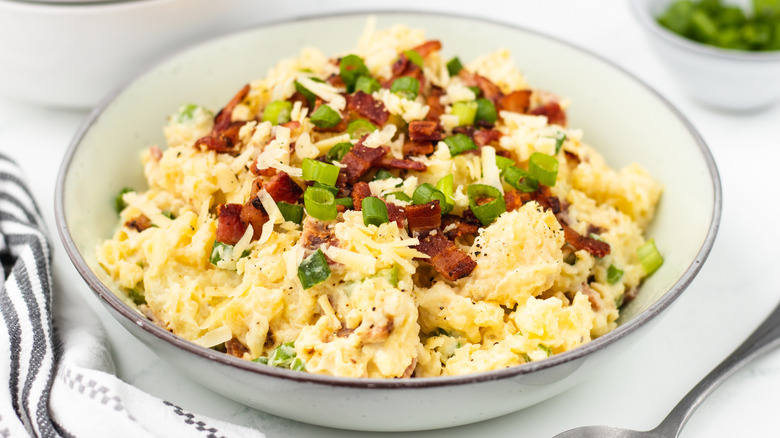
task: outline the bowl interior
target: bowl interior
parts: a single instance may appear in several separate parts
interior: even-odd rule
[[[657,216],[648,231],[666,260],[662,267],[644,283],[637,298],[626,307],[619,323],[629,325],[651,306],[665,308],[693,277],[712,246],[720,209],[720,185],[712,158],[698,134],[668,103],[636,79],[595,56],[548,37],[497,24],[458,17],[408,13],[378,14],[377,25],[383,27],[398,23],[426,29],[427,38],[442,40],[445,57],[458,55],[464,62],[501,47],[510,48],[516,63],[533,87],[550,90],[571,100],[568,125],[584,130],[584,141],[600,150],[612,167],[618,168],[637,161],[665,185]],[[366,14],[328,17],[279,24],[241,32],[194,47],[156,66],[100,106],[74,140],[60,174],[58,193],[58,225],[74,262],[97,293],[113,307],[123,306],[98,279],[104,276],[94,257],[96,246],[111,235],[118,223],[112,200],[122,187],[145,188],[139,152],[153,144],[165,147],[162,129],[168,115],[174,113],[180,104],[192,102],[219,110],[243,84],[263,76],[278,60],[295,55],[305,46],[314,45],[329,55],[343,54],[354,46],[366,22]],[[605,337],[617,336],[623,327]]]

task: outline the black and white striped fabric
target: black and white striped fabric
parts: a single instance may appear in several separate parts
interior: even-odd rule
[[[118,379],[114,374],[113,364],[108,349],[100,336],[102,329],[93,315],[78,296],[58,290],[56,306],[52,304],[52,251],[42,218],[30,192],[26,187],[19,169],[10,158],[0,152],[0,320],[0,437],[193,437],[208,438],[231,437],[264,437],[260,432],[189,413],[174,404],[156,398]]]

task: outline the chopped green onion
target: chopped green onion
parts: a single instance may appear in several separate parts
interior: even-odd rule
[[[538,182],[535,177],[525,170],[515,166],[508,166],[504,171],[504,180],[513,187],[523,192],[530,193],[538,190]]]
[[[353,200],[351,197],[344,197],[342,198],[336,198],[334,202],[335,202],[336,205],[342,205],[349,209],[354,209]]]
[[[268,104],[263,112],[262,121],[267,121],[272,123],[272,125],[277,125],[289,122],[291,120],[290,115],[293,107],[292,103],[287,101],[277,100],[278,101],[273,101]]]
[[[310,116],[310,120],[317,128],[331,128],[337,125],[341,121],[341,117],[339,113],[331,108],[327,105],[323,104],[318,107]]]
[[[190,103],[182,105],[178,108],[178,111],[175,119],[177,123],[188,123],[194,120],[195,113],[199,107],[204,111],[203,112],[210,116],[212,113],[208,110],[199,105]]]
[[[115,209],[118,214],[127,207],[127,203],[123,200],[123,195],[127,193],[134,192],[136,191],[134,189],[127,187],[123,187],[115,198]]]
[[[261,356],[253,360],[253,362],[260,363],[266,365],[268,365],[268,362],[269,358],[264,356]]]
[[[309,215],[317,219],[328,221],[337,218],[338,212],[335,202],[335,197],[333,193],[325,189],[316,187],[308,187],[304,193],[304,203],[306,211]]]
[[[496,160],[496,164],[497,166],[500,170],[501,175],[503,176],[507,168],[515,165],[515,163],[512,159],[498,155],[496,155],[495,160]]]
[[[475,118],[475,122],[484,122],[491,125],[497,121],[497,112],[493,102],[488,99],[481,98],[476,101],[478,106],[476,111]]]
[[[454,207],[454,202],[453,198],[454,190],[454,178],[452,174],[448,174],[440,179],[436,184],[435,188],[441,192],[445,195],[445,203],[439,203],[442,210],[442,214],[446,214],[450,212]]]
[[[361,206],[364,224],[367,226],[372,225],[378,226],[389,221],[388,213],[386,205],[381,199],[372,196],[364,198]]]
[[[316,100],[317,96],[312,92],[306,88],[296,80],[294,84],[296,91],[305,97],[309,103],[309,105],[313,106]],[[320,83],[324,83],[324,81],[318,78],[314,77],[309,77],[310,80]]]
[[[364,119],[357,119],[350,122],[347,129],[350,138],[355,139],[360,139],[365,135],[374,132],[377,128],[374,124]]]
[[[387,193],[389,194],[384,195],[386,199],[386,197],[392,195],[399,201],[408,202],[412,203],[412,198],[410,197],[405,193],[401,191],[396,191],[398,192]]]
[[[276,203],[285,221],[293,222],[299,225],[302,223],[303,217],[303,206],[302,206],[281,201]]]
[[[459,120],[458,126],[470,125],[474,124],[475,116],[477,112],[478,108],[478,104],[474,101],[470,101],[466,102],[457,102],[452,105],[452,114],[458,116]]]
[[[384,180],[390,178],[394,178],[393,174],[388,171],[384,169],[380,169],[376,174],[373,179],[375,181]]]
[[[280,345],[271,352],[270,357],[262,356],[252,360],[255,362],[276,367],[290,369],[296,371],[305,371],[305,361],[297,357],[294,345],[294,342],[287,342]]]
[[[327,280],[331,274],[327,259],[320,249],[318,250],[302,261],[298,268],[298,276],[304,289],[308,289]]]
[[[647,275],[650,275],[656,271],[663,263],[663,259],[656,246],[653,238],[647,241],[637,249],[637,253],[644,270]]]
[[[360,76],[370,76],[370,74],[362,59],[358,55],[350,54],[340,59],[340,75],[342,80],[347,87],[347,91],[351,93],[355,89],[355,84]]]
[[[219,261],[231,259],[233,256],[234,246],[215,240],[212,249],[209,260],[210,263],[216,266]],[[240,258],[246,257],[251,253],[248,249],[243,251]]]
[[[481,95],[481,89],[477,86],[468,86],[467,88],[471,90],[477,98],[478,97]]]
[[[607,272],[607,282],[610,284],[616,284],[623,277],[624,271],[618,268],[611,264],[609,265]]]
[[[335,145],[328,151],[326,155],[326,159],[331,162],[334,161],[341,161],[346,154],[352,149],[353,145],[349,142],[342,142]]]
[[[536,152],[529,157],[529,172],[541,183],[551,187],[555,186],[558,170],[558,161],[554,156]]]
[[[326,163],[308,158],[304,158],[301,166],[303,179],[310,181],[315,181],[330,186],[334,186],[338,178],[340,168],[332,164]]]
[[[168,211],[162,211],[161,214],[166,217],[172,220],[176,219],[175,218],[175,216],[172,212]]]
[[[132,288],[127,291],[128,298],[133,301],[135,305],[147,304],[144,293],[140,289]]]
[[[538,347],[541,350],[545,352],[548,357],[552,356],[553,352],[552,352],[551,348],[543,344],[539,344]]]
[[[526,363],[528,363],[532,362],[532,360],[530,356],[527,353],[523,352],[522,351],[521,355]]]
[[[445,144],[449,147],[450,155],[454,157],[459,154],[469,150],[478,149],[477,145],[467,136],[459,133],[453,136],[448,137],[443,140]]]
[[[506,211],[506,206],[504,198],[500,191],[493,186],[481,184],[470,184],[467,189],[469,202],[469,206],[474,215],[479,219],[483,226],[488,226],[497,218]],[[479,205],[476,201],[487,198],[492,198],[492,201]]]
[[[463,66],[461,62],[458,57],[453,57],[446,65],[447,69],[450,76],[456,76],[463,68]]]
[[[392,267],[383,269],[377,272],[377,274],[373,277],[385,278],[389,282],[391,286],[396,287],[398,286],[399,269],[397,264],[394,264]]]
[[[294,371],[305,371],[305,362],[302,358],[295,357],[292,361],[290,365],[290,369]]]
[[[316,188],[323,189],[331,193],[335,196],[338,195],[339,189],[336,187],[330,185],[326,185],[319,182],[315,182],[312,187]]]
[[[390,91],[393,93],[405,98],[409,100],[413,100],[417,97],[419,90],[419,83],[417,79],[412,77],[405,76],[399,78],[395,80],[391,86]]]
[[[578,259],[576,254],[575,252],[571,252],[564,258],[564,262],[567,264],[572,266],[575,265]]]
[[[446,195],[429,183],[423,183],[415,189],[412,198],[412,203],[416,205],[425,204],[434,200],[437,200],[442,208],[442,211],[447,202]]]
[[[555,148],[555,156],[559,153],[561,149],[563,144],[567,137],[565,133],[564,132],[560,132],[554,137],[556,141]]]
[[[413,50],[407,50],[403,52],[407,59],[416,65],[421,69],[423,68],[423,62],[424,62],[422,57],[417,51]]]
[[[362,91],[368,94],[378,91],[381,87],[380,83],[375,79],[368,76],[361,76],[356,80],[355,87],[355,91]]]

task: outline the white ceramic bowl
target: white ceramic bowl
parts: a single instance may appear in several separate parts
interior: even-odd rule
[[[242,10],[249,0],[144,0],[73,3],[68,2],[50,3],[0,0],[0,95],[49,106],[72,107],[91,107],[120,85],[174,49],[249,24],[251,17]]]
[[[684,89],[696,100],[706,105],[723,110],[743,111],[758,110],[780,102],[780,51],[764,52],[755,52],[728,50],[699,43],[680,36],[659,25],[656,20],[673,0],[631,0],[631,6],[635,16],[645,32],[648,40],[657,55],[674,74]]]
[[[315,44],[331,55],[351,49],[363,28],[366,15],[334,16],[272,25],[224,37],[189,49],[153,68],[92,113],[69,148],[58,179],[56,210],[58,227],[68,253],[80,273],[113,316],[143,342],[196,381],[228,397],[273,414],[325,426],[367,430],[415,430],[446,427],[488,419],[518,410],[564,391],[599,369],[600,364],[616,359],[661,319],[656,317],[674,301],[696,275],[712,247],[720,218],[721,194],[717,170],[708,149],[692,126],[665,100],[636,79],[603,60],[560,41],[509,26],[466,18],[415,13],[379,14],[378,26],[401,23],[426,29],[428,37],[442,40],[446,57],[456,54],[467,60],[503,45],[511,49],[530,83],[571,98],[570,125],[583,128],[586,141],[598,147],[614,167],[638,161],[666,186],[657,216],[649,231],[666,259],[664,265],[645,282],[637,298],[626,307],[618,329],[583,346],[548,359],[511,368],[463,376],[393,380],[341,378],[290,371],[252,363],[194,345],[158,327],[122,303],[99,278],[94,249],[114,231],[117,219],[111,201],[122,186],[144,187],[142,167],[138,162],[139,152],[152,144],[164,144],[160,125],[183,102],[195,102],[217,108],[247,81],[261,76],[280,59],[298,53],[302,46]],[[264,56],[245,56],[248,52]]]

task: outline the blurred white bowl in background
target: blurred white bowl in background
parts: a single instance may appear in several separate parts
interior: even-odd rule
[[[91,107],[110,92],[174,49],[247,25],[255,21],[252,13],[246,13],[251,0],[138,0],[73,4],[69,2],[51,3],[0,0],[0,98],[8,97],[30,101],[37,104],[65,107]]]
[[[632,11],[645,31],[648,40],[658,56],[667,66],[687,92],[696,100],[714,108],[735,111],[746,111],[764,108],[780,101],[780,51],[757,52],[729,50],[703,44],[685,38],[670,31],[658,24],[656,20],[668,7],[672,0],[631,0]]]

